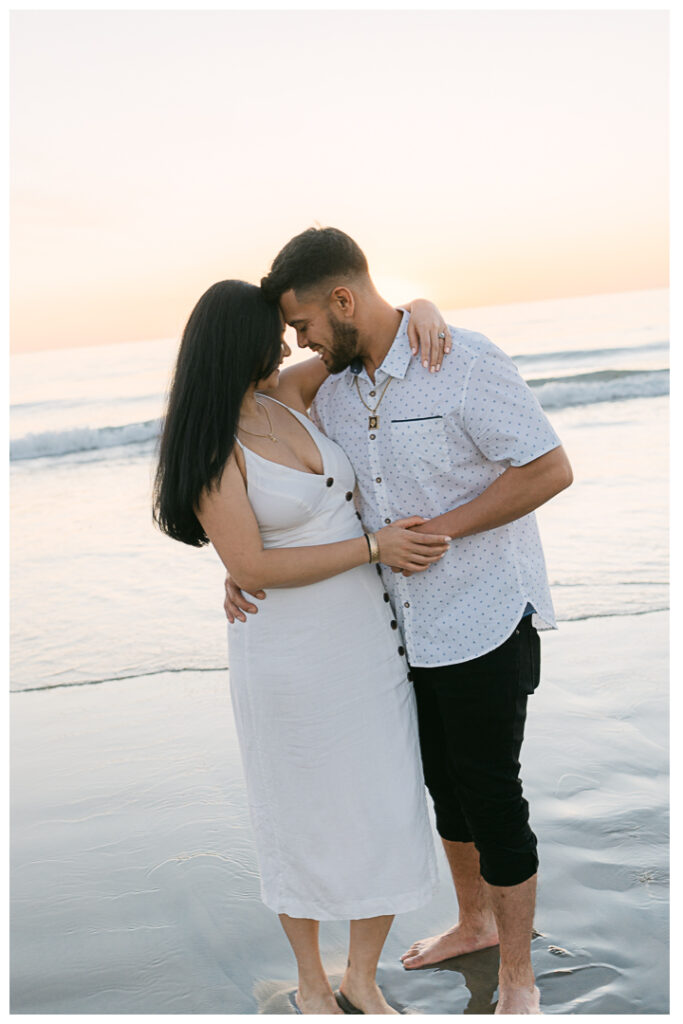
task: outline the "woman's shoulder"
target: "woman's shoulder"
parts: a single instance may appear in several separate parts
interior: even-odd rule
[[[302,402],[296,399],[296,396],[291,396],[286,393],[284,394],[278,389],[259,390],[256,392],[259,396],[267,399],[288,410],[288,411],[306,415],[307,411]]]
[[[322,383],[328,378],[328,373],[324,365],[318,357],[313,357],[286,367],[280,372],[277,387],[262,393],[275,399],[290,408],[305,414]]]

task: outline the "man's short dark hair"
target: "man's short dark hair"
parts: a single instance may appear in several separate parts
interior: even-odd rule
[[[297,296],[331,278],[347,278],[368,273],[367,259],[355,241],[339,229],[329,227],[325,228],[310,228],[290,240],[277,255],[267,276],[260,281],[265,298],[277,302],[282,294],[293,288]]]

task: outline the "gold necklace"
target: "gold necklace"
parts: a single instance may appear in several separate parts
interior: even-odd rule
[[[369,406],[364,400],[359,388],[358,375],[355,379],[356,390],[362,403],[371,414],[368,418],[368,430],[379,429],[379,416],[375,414],[393,378],[389,376],[378,400],[374,407]]]
[[[256,404],[264,410],[268,422],[269,432],[265,434],[250,431],[238,424],[239,429],[248,434],[259,437],[267,438],[276,443],[278,443],[278,439],[273,432],[272,422],[266,406],[261,403],[257,403],[255,399]]]

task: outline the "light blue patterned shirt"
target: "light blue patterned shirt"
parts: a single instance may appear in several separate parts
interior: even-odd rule
[[[510,358],[483,335],[451,327],[452,349],[438,374],[430,374],[411,353],[407,331],[409,314],[405,311],[396,337],[372,383],[364,368],[353,367],[325,380],[310,411],[313,421],[346,451],[357,477],[356,503],[365,528],[373,532],[394,520],[413,514],[433,518],[476,498],[509,466],[523,466],[562,444],[537,401]],[[446,556],[431,568],[407,578],[382,566],[382,576],[405,640],[410,664],[429,667],[465,662],[493,650],[510,636],[529,602],[535,608],[534,624],[544,629],[556,626],[536,517],[532,513],[504,526],[453,541]],[[369,407],[375,406],[389,377],[393,378],[378,408],[379,426],[369,426],[369,413],[360,400],[357,387]]]

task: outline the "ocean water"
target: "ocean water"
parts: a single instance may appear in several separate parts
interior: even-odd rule
[[[163,537],[153,527],[150,508],[155,445],[178,340],[167,340],[12,356],[10,434],[11,482],[11,689],[17,691],[138,678],[185,670],[218,671],[227,666],[222,567],[212,549],[191,549]],[[575,484],[538,513],[556,610],[561,621],[639,614],[668,608],[667,472],[668,466],[668,292],[659,290],[452,311],[446,318],[455,325],[484,332],[512,356],[549,415],[571,458]]]

